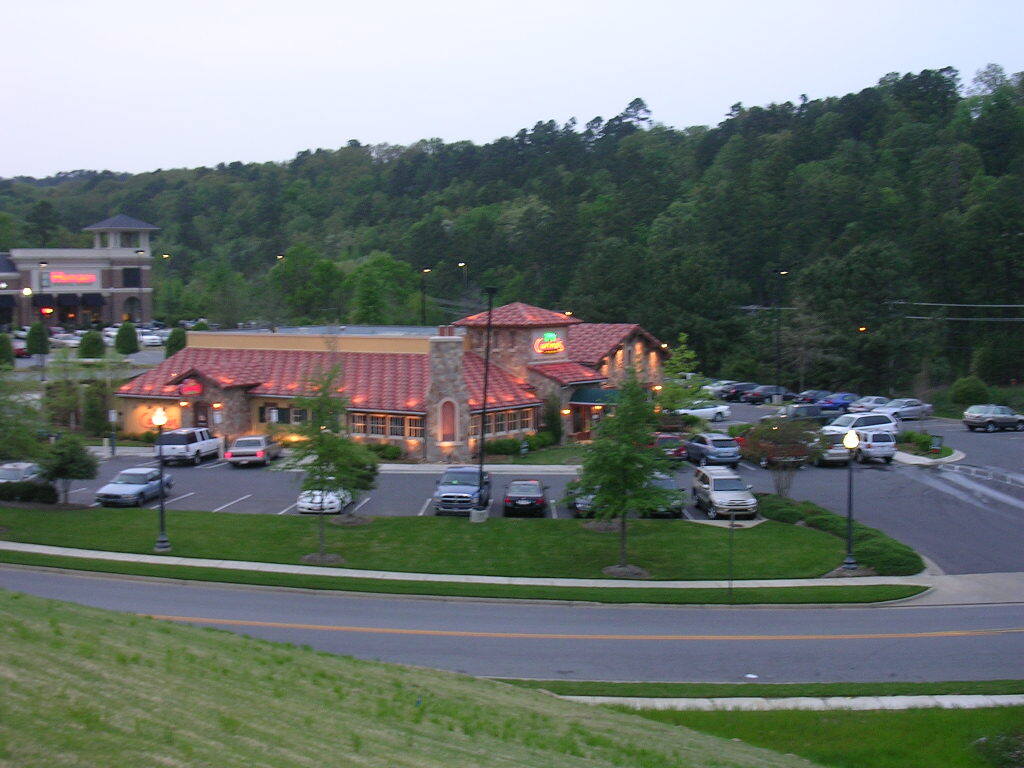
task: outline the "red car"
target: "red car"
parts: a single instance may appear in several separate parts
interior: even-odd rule
[[[678,434],[664,433],[658,433],[655,435],[654,446],[662,451],[666,457],[673,461],[681,461],[686,459],[686,449],[685,444]]]

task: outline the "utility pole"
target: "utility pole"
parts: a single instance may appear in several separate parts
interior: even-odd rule
[[[494,298],[497,288],[487,286],[484,290],[487,295],[487,316],[485,336],[485,364],[483,380],[482,405],[480,417],[480,425],[478,445],[478,488],[477,501],[479,505],[482,499],[484,471],[483,469],[485,449],[484,449],[487,418],[487,407],[489,376],[489,366],[491,350],[492,312]]]

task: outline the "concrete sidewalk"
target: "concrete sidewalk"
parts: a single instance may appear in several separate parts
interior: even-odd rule
[[[579,696],[562,695],[558,698],[594,705],[609,704],[641,709],[691,711],[847,710],[899,710],[923,708],[968,709],[1024,705],[1024,694],[1003,694],[999,695],[930,695],[831,697],[798,697],[776,698],[741,697],[701,698],[670,698]]]

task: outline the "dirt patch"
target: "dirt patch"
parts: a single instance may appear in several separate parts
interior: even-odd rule
[[[339,555],[331,553],[326,553],[322,555],[318,553],[311,553],[301,557],[301,562],[305,564],[322,566],[331,565],[337,565],[343,563],[344,559]]]
[[[11,501],[5,500],[0,502],[0,506],[21,509],[31,509],[53,511],[90,511],[91,507],[84,507],[79,504],[66,504],[62,503],[50,504],[35,502],[31,502]]]
[[[354,515],[338,515],[330,518],[329,522],[333,525],[342,526],[356,526],[367,525],[373,522],[373,518],[364,516]]]
[[[602,571],[605,575],[616,578],[633,579],[646,579],[650,578],[650,573],[638,566],[628,564],[624,566],[616,565],[603,568]]]
[[[878,574],[872,568],[860,565],[852,569],[846,569],[841,566],[826,574],[821,578],[848,578],[870,576],[877,576]]]
[[[592,532],[607,533],[617,532],[619,529],[619,523],[613,520],[589,520],[581,523],[582,527]]]

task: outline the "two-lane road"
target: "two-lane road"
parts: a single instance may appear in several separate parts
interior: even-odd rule
[[[745,681],[750,674],[765,682],[932,680],[1024,678],[1024,606],[759,609],[605,606],[377,597],[166,582],[49,572],[0,566],[0,587],[115,610],[165,617],[370,659],[433,667],[477,675],[539,678],[674,681]]]

